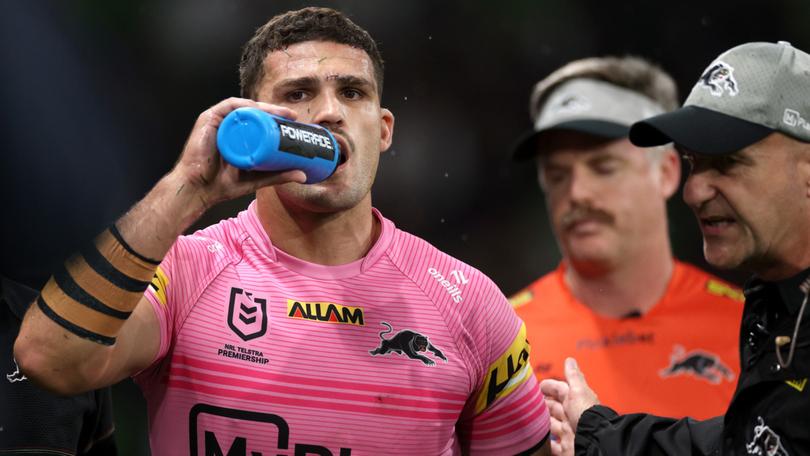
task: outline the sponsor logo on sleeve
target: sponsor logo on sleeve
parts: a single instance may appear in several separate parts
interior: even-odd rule
[[[501,356],[489,366],[483,385],[476,402],[476,414],[488,408],[495,400],[507,396],[519,386],[529,379],[533,374],[529,362],[530,346],[526,336],[526,326],[522,324],[520,330],[511,344]]]
[[[717,97],[722,97],[726,92],[731,96],[736,96],[739,92],[738,84],[733,74],[734,68],[726,63],[721,61],[716,61],[705,70],[698,83],[702,88],[710,90],[711,95]]]
[[[754,433],[752,440],[746,444],[746,450],[748,455],[767,456],[788,456],[789,454],[782,445],[780,436],[769,427],[765,423],[762,417],[758,415],[757,422],[753,429]]]
[[[418,360],[428,366],[433,366],[437,363],[423,354],[432,353],[435,358],[443,360],[446,364],[447,358],[443,353],[429,341],[428,337],[417,332],[407,329],[399,331],[395,335],[388,339],[383,336],[393,332],[393,328],[388,322],[380,322],[389,329],[380,332],[379,335],[381,342],[377,348],[368,352],[374,356],[394,353],[407,356],[408,358]]]
[[[163,307],[167,306],[166,286],[167,288],[169,281],[167,276],[160,266],[158,266],[150,284],[149,288],[152,293],[158,300]]]
[[[232,287],[230,293],[230,297],[228,311],[228,325],[235,334],[239,336],[242,340],[247,341],[260,337],[266,333],[267,329],[267,310],[266,299],[257,297],[251,293],[240,288]]]
[[[446,291],[452,298],[455,303],[461,303],[463,299],[461,287],[465,285],[470,281],[461,270],[455,270],[451,271],[449,278],[433,267],[429,267],[427,270],[428,274],[434,278]]]
[[[212,242],[214,243],[209,244],[206,246],[207,250],[211,253],[215,253],[220,251],[224,248],[222,244],[217,241]]]
[[[353,325],[360,326],[364,326],[364,313],[362,307],[353,307],[327,302],[307,302],[291,299],[287,299],[287,314],[289,318],[301,319],[322,322]]]
[[[681,345],[675,345],[673,352],[670,357],[670,365],[659,372],[660,376],[664,378],[681,375],[692,375],[713,384],[720,384],[724,379],[729,382],[735,380],[735,375],[726,364],[722,362],[718,356],[707,351],[701,350],[694,350],[687,353]]]

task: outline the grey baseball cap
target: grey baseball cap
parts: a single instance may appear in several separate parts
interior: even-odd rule
[[[665,112],[664,108],[650,98],[637,92],[601,80],[590,78],[575,78],[562,83],[549,94],[540,110],[535,116],[533,129],[523,134],[514,147],[513,159],[519,161],[530,159],[543,149],[539,140],[543,133],[553,130],[566,130],[580,132],[610,139],[626,137],[632,124],[642,119]]]
[[[804,142],[810,142],[810,55],[784,42],[773,43],[755,42],[734,47],[717,57],[705,70],[693,88],[682,108],[635,123],[630,130],[630,139],[635,145],[643,147],[655,146],[672,142],[691,151],[706,155],[719,155],[733,153],[761,140],[770,134],[777,131]]]

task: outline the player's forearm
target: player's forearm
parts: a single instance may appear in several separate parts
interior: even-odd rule
[[[126,214],[116,222],[116,227],[125,241],[133,250],[150,259],[161,260],[178,237],[202,215],[210,203],[207,198],[192,181],[176,172],[172,172],[163,177],[149,193]]]
[[[43,386],[67,394],[97,387],[116,380],[130,372],[116,372],[122,366],[126,371],[127,363],[115,363],[112,358],[128,354],[115,349],[116,339],[140,301],[157,265],[180,234],[203,213],[206,203],[178,173],[171,173],[163,178],[149,194],[91,244],[84,247],[55,272],[26,316],[15,346],[15,354],[22,370]]]

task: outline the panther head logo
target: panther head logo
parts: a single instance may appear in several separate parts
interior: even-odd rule
[[[719,356],[703,350],[695,350],[688,352],[681,345],[675,345],[673,352],[670,357],[670,365],[658,373],[663,378],[667,378],[672,376],[689,374],[707,381],[713,384],[720,384],[724,379],[727,381],[734,381],[735,375],[731,369],[720,360]]]
[[[727,64],[721,61],[717,61],[708,67],[699,80],[699,84],[704,88],[708,88],[713,96],[720,97],[726,92],[731,96],[736,96],[739,91],[737,82],[733,74],[734,68]]]

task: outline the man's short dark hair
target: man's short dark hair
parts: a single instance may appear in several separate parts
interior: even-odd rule
[[[287,12],[276,16],[260,27],[244,47],[239,67],[240,77],[241,96],[245,98],[257,98],[256,88],[264,75],[264,62],[268,54],[274,51],[284,49],[294,44],[309,41],[325,41],[348,45],[365,51],[373,64],[378,94],[382,95],[384,65],[376,43],[367,31],[358,26],[342,13],[329,8],[315,7],[308,7],[299,10]]]

